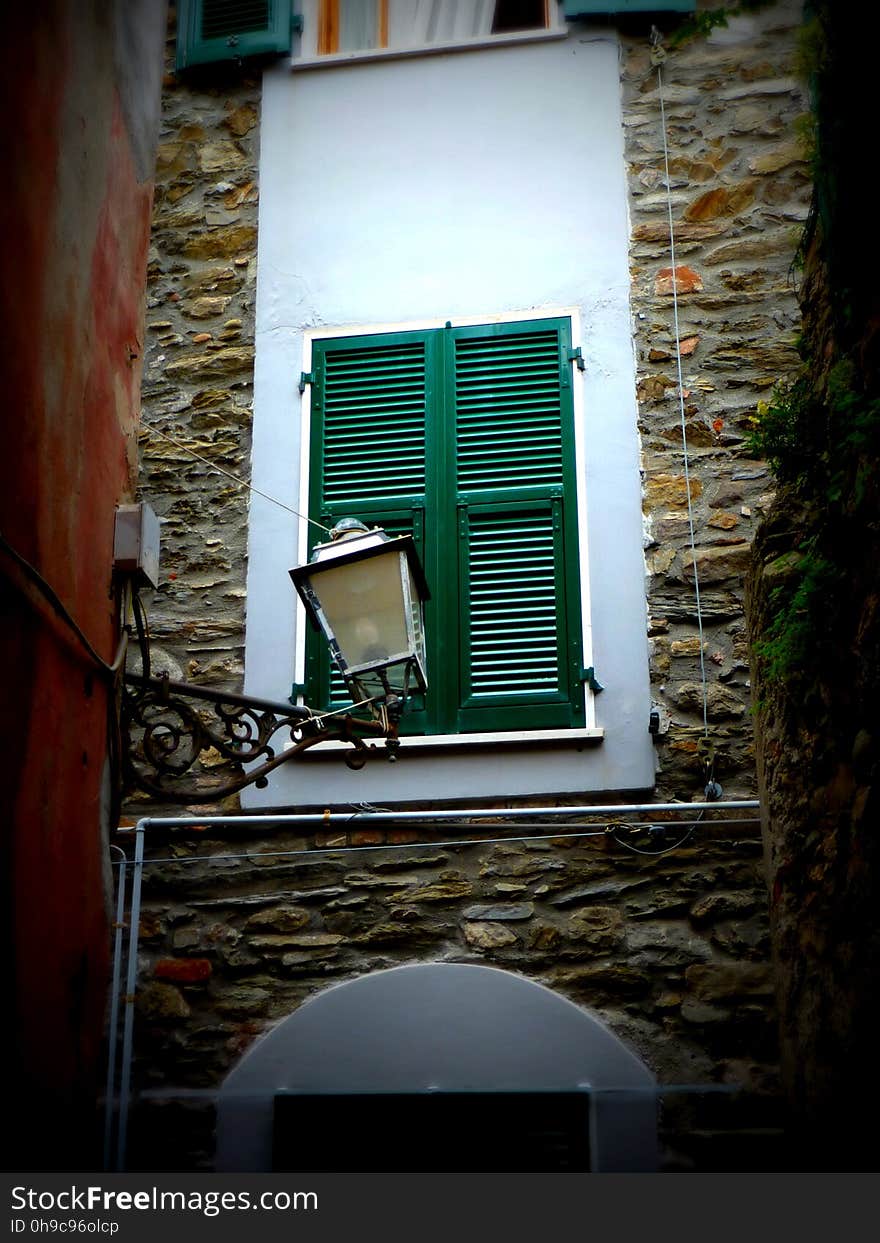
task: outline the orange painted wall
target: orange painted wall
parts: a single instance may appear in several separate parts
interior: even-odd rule
[[[2,84],[6,183],[0,204],[8,261],[0,292],[0,333],[4,354],[0,454],[0,531],[8,544],[40,571],[105,661],[113,660],[120,624],[111,579],[114,508],[134,495],[143,327],[143,308],[165,5],[149,1],[52,0],[14,9]],[[96,1168],[94,1118],[107,990],[109,892],[106,843],[113,773],[108,742],[108,682],[89,662],[71,634],[23,586],[7,552],[0,547],[0,660],[5,686],[0,703],[0,753],[3,757],[0,863],[4,888],[4,986],[10,999],[3,1028],[13,1061],[12,1151],[4,1168]]]

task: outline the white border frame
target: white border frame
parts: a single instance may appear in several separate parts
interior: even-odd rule
[[[303,372],[312,371],[312,346],[314,341],[342,337],[361,337],[387,333],[443,329],[449,322],[455,328],[497,323],[517,323],[527,320],[569,318],[571,325],[571,339],[574,350],[582,345],[579,307],[546,307],[484,315],[459,316],[451,320],[435,318],[412,321],[306,329],[303,333]],[[575,363],[571,361],[575,452],[576,496],[580,585],[582,655],[584,668],[593,666],[586,484],[586,457],[583,384],[575,382],[575,374],[580,375]],[[595,694],[583,683],[585,726],[562,730],[503,731],[469,734],[426,735],[417,739],[402,738],[403,745],[435,745],[500,744],[505,742],[534,741],[601,740],[605,731],[596,727]],[[301,434],[299,497],[308,499],[310,481],[311,385],[306,385],[300,408]],[[294,657],[294,683],[305,684],[305,651],[307,620],[302,602],[297,599]],[[307,523],[302,523],[298,532],[297,555],[299,565],[306,563],[308,543]]]

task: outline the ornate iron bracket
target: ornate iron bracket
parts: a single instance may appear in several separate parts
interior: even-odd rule
[[[379,719],[362,719],[349,715],[328,718],[315,715],[310,709],[197,686],[160,677],[125,674],[122,696],[123,765],[127,785],[166,800],[207,803],[234,793],[248,785],[265,786],[270,772],[322,741],[341,740],[353,747],[344,757],[350,768],[361,768],[377,748],[366,743],[364,736],[385,739],[388,758],[396,758],[397,722],[385,711]],[[229,767],[260,762],[257,767],[229,778]],[[180,779],[187,775],[196,777],[197,785],[183,787]],[[210,778],[214,768],[225,770],[222,779]],[[288,731],[279,748],[276,735]]]

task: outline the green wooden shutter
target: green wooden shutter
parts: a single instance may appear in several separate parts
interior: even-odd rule
[[[356,516],[371,526],[383,526],[389,535],[412,534],[421,560],[425,561],[426,443],[426,414],[431,333],[400,333],[317,341],[314,346],[310,467],[310,514],[328,528],[344,516]],[[322,638],[313,632],[307,639],[306,699],[312,706],[335,709],[351,703],[343,680],[332,665]],[[406,732],[424,732],[426,724],[422,707],[406,716]],[[310,546],[328,537],[313,526]]]
[[[429,689],[423,709],[404,717],[405,732],[446,733],[573,726],[583,723],[580,600],[569,320],[560,319],[316,341],[313,352],[309,513],[328,527],[343,516],[355,516],[395,534],[412,531],[433,593],[425,611]],[[313,635],[307,643],[307,701],[314,706],[338,707],[348,702],[342,679],[332,673],[323,641]]]
[[[566,727],[584,722],[580,667],[580,621],[571,368],[568,356],[570,329],[568,320],[540,320],[525,324],[507,324],[454,330],[451,334],[459,593],[458,624],[461,635],[458,729],[464,731]]]
[[[693,12],[696,8],[696,0],[564,0],[564,16],[569,20],[600,14],[611,14],[635,12]]]
[[[178,0],[177,69],[184,69],[195,65],[232,60],[258,55],[289,52],[291,45],[291,0]]]

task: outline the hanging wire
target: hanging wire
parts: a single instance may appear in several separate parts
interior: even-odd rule
[[[43,598],[47,601],[54,611],[76,637],[85,653],[100,672],[114,680],[123,665],[127,642],[127,636],[124,631],[113,659],[110,664],[101,657],[52,587],[36,568],[13,547],[0,532],[0,548],[18,567],[32,584],[36,586]],[[29,593],[23,592],[26,597]]]
[[[662,63],[666,54],[660,46],[662,36],[656,27],[651,28],[652,61],[656,64],[663,145],[672,274],[673,313],[676,355],[678,391],[690,541],[694,579],[695,598],[697,615],[702,695],[702,706],[704,735],[708,736],[707,680],[705,663],[702,616],[699,581],[696,558],[695,531],[691,496],[682,368],[681,360],[675,246],[665,107],[663,92]]]
[[[157,435],[229,479],[239,486],[247,489],[297,517],[317,527],[325,532],[330,533],[330,529],[323,524],[303,514],[277,499],[195,451],[190,446],[160,430],[156,425],[142,419],[140,424],[152,435]]]
[[[645,857],[658,857],[672,852],[680,848],[688,842],[695,832],[697,825],[702,819],[704,813],[702,809],[691,824],[684,836],[675,842],[656,850],[648,850],[637,848],[619,836],[616,830],[623,827],[638,828],[646,828],[650,831],[654,826],[637,825],[633,826],[622,826],[618,825],[610,826],[613,830],[611,834],[616,844],[638,855]],[[663,828],[668,827],[660,822]]]

